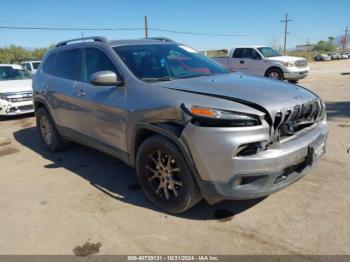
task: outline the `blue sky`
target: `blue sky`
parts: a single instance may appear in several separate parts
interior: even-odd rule
[[[329,36],[340,36],[348,23],[350,27],[350,0],[338,0],[330,5],[331,1],[317,0],[251,0],[247,1],[221,0],[212,1],[182,0],[173,1],[159,0],[36,0],[5,0],[1,2],[0,19],[0,26],[63,27],[90,27],[94,28],[113,27],[143,27],[144,15],[148,16],[150,27],[182,31],[221,34],[247,34],[253,36],[241,37],[198,36],[150,31],[150,36],[165,36],[187,44],[199,50],[226,48],[237,45],[277,44],[282,47],[284,26],[281,22],[287,10],[290,18],[295,20],[289,24],[288,48],[292,48],[297,44],[303,44],[308,40],[312,43],[328,37]],[[44,47],[62,40],[81,37],[81,31],[33,31],[0,29],[0,46],[5,46],[13,44],[29,47]],[[102,35],[112,39],[141,38],[145,33],[141,30],[136,31],[95,31],[83,32],[84,36],[95,35]]]

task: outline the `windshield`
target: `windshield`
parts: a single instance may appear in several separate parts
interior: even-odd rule
[[[282,55],[275,50],[269,47],[260,47],[262,48],[258,48],[258,49],[263,56],[268,58],[269,57],[275,57],[280,56]]]
[[[32,65],[34,70],[38,69],[38,68],[40,64],[40,62],[33,62]]]
[[[155,44],[153,45],[135,45],[114,47],[114,49],[135,76],[145,81],[167,81],[175,79],[187,78],[212,75],[217,74],[225,74],[230,72],[227,69],[189,47],[182,45],[171,45]]]
[[[0,81],[15,80],[21,80],[30,79],[31,77],[25,70],[19,69],[15,69],[9,66],[7,67],[0,67]]]

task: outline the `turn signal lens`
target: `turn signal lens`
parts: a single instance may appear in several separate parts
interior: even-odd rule
[[[216,112],[214,110],[206,109],[208,108],[193,107],[193,105],[191,108],[191,112],[193,115],[207,117],[216,117]]]
[[[224,127],[234,127],[249,126],[253,126],[260,125],[261,123],[259,116],[241,113],[237,112],[233,112],[225,110],[209,108],[197,106],[193,106],[186,108],[187,112],[191,114],[192,118],[191,122],[201,126]]]

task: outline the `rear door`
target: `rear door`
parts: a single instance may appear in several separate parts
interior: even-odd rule
[[[53,71],[53,75],[50,80],[47,87],[47,95],[50,100],[50,104],[54,113],[54,117],[57,124],[61,127],[68,129],[68,131],[79,131],[80,127],[77,120],[79,113],[82,109],[78,105],[78,98],[75,93],[75,84],[80,80],[81,62],[82,51],[80,47],[61,51],[57,54]]]
[[[126,143],[126,126],[127,112],[125,111],[127,99],[125,87],[109,86],[95,86],[90,83],[91,75],[96,72],[103,71],[112,71],[116,73],[121,80],[122,76],[110,57],[102,48],[94,47],[86,47],[84,50],[81,81],[75,87],[76,96],[79,97],[79,120],[78,118],[81,133],[84,135],[85,139],[90,139],[86,142],[93,142],[101,143],[105,146],[107,145],[125,151],[127,150]]]

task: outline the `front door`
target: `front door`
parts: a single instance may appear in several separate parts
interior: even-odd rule
[[[259,75],[261,74],[260,66],[261,64],[261,55],[253,48],[236,48],[234,52],[231,60],[233,64],[232,64],[231,68],[238,68],[235,70],[239,71],[252,74]]]
[[[120,79],[121,76],[115,65],[105,51],[99,48],[91,47],[83,49],[83,57],[81,81],[77,82],[75,86],[75,92],[77,97],[79,97],[79,106],[81,109],[79,119],[80,131],[84,138],[96,143],[100,143],[105,146],[110,146],[123,151],[127,151],[126,136],[126,121],[127,117],[126,104],[126,89],[124,86],[120,87],[114,86],[96,86],[90,83],[91,75],[96,72],[103,71],[114,71]]]

